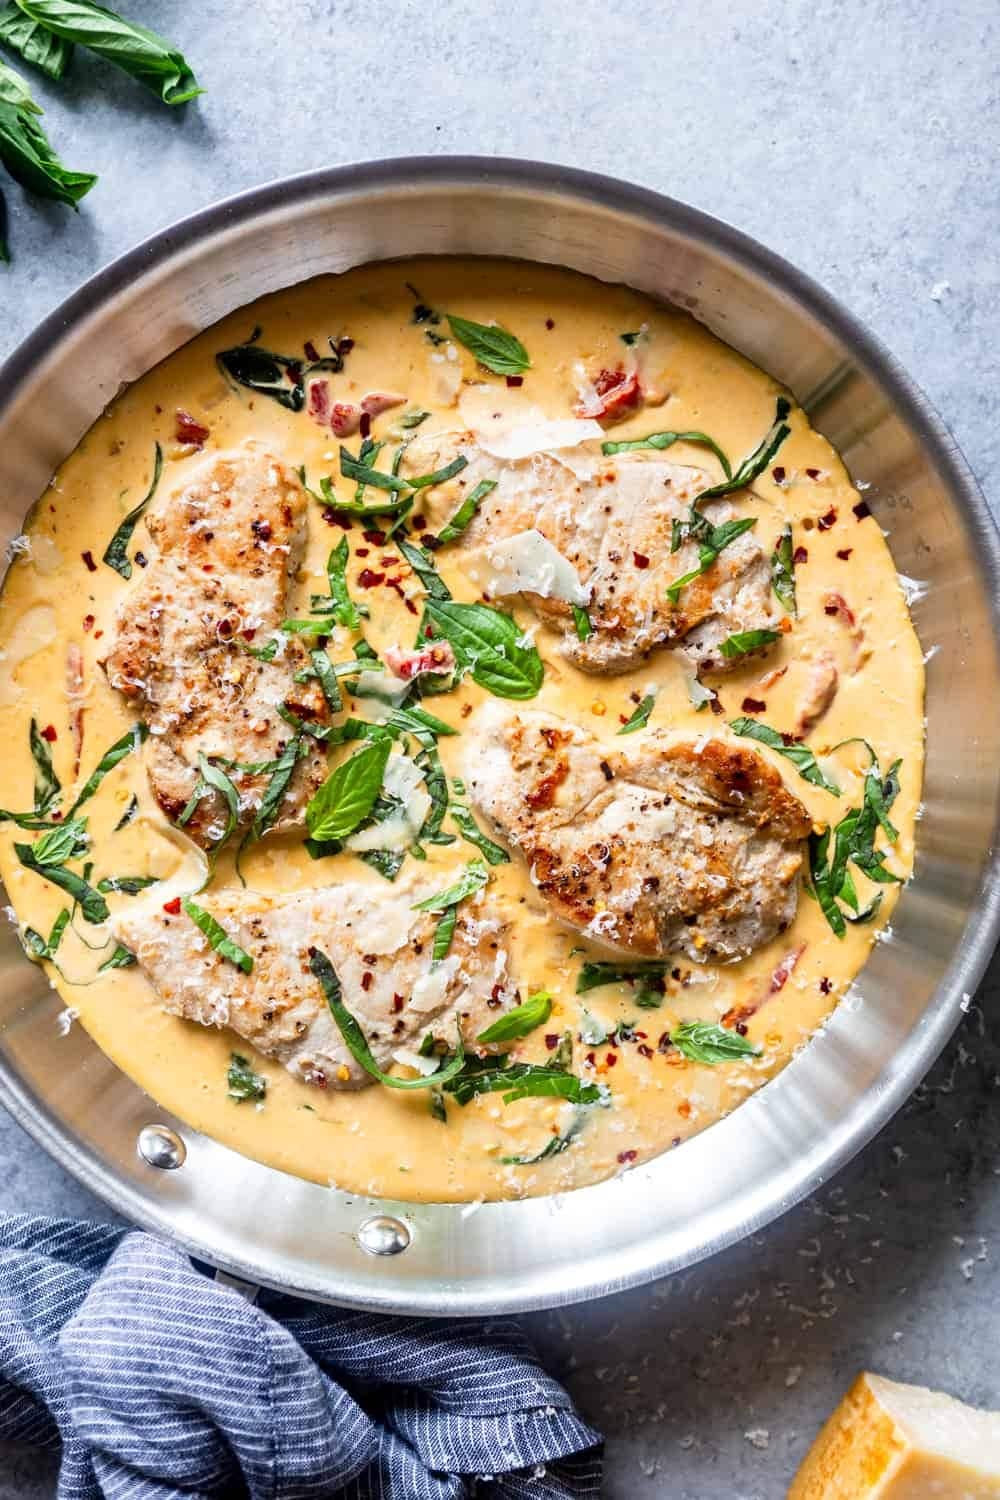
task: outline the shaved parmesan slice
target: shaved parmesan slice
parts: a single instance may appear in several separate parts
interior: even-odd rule
[[[347,839],[345,847],[355,852],[382,850],[401,852],[416,840],[431,809],[432,799],[423,786],[424,777],[419,767],[406,755],[396,755],[389,760],[383,780],[383,791],[403,804],[400,810],[384,820],[354,834]]]
[[[545,598],[559,599],[572,604],[582,605],[588,602],[590,590],[581,583],[573,565],[541,532],[532,529],[513,535],[487,547],[485,554],[489,572],[483,582],[486,593],[503,596],[523,592],[531,592]]]
[[[491,456],[509,461],[517,461],[541,452],[574,448],[586,442],[601,440],[605,434],[596,420],[568,418],[537,421],[495,432],[477,432],[480,447]]]
[[[410,1009],[422,1013],[427,1013],[440,1009],[444,1003],[449,985],[456,974],[460,964],[460,957],[453,954],[435,965],[430,971],[415,982],[411,994]]]
[[[393,1061],[413,1069],[424,1077],[429,1077],[440,1069],[440,1060],[439,1056],[422,1056],[416,1050],[400,1047],[392,1053]]]
[[[410,689],[410,684],[391,672],[383,671],[364,670],[358,675],[354,689],[354,696],[367,700],[371,721],[379,723],[384,722],[401,703]]]

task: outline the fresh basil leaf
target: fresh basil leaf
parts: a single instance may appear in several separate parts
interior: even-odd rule
[[[460,1030],[456,1034],[456,1050],[454,1058],[431,1076],[412,1079],[399,1079],[383,1072],[376,1063],[359,1023],[343,1003],[341,984],[329,958],[316,947],[310,950],[310,966],[313,974],[321,984],[332,1016],[349,1050],[357,1063],[372,1077],[386,1086],[399,1089],[439,1088],[460,1074],[465,1062],[464,1046]]]
[[[15,70],[0,59],[0,103],[10,104],[30,114],[39,115],[43,112],[33,99],[28,85]]]
[[[325,650],[317,648],[310,651],[310,660],[327,704],[331,711],[335,713],[342,709],[343,704],[336,671]]]
[[[67,815],[71,819],[76,812],[97,790],[108,773],[112,770],[127,756],[139,748],[148,736],[148,727],[139,720],[127,732],[107,750],[82,787]]]
[[[410,430],[415,428],[422,424],[431,414],[429,411],[413,408],[402,414],[399,420],[399,426],[406,430]]]
[[[443,911],[436,928],[432,949],[432,962],[437,963],[446,958],[451,946],[457,923],[457,906],[450,906]]]
[[[240,1054],[232,1052],[227,1074],[228,1096],[238,1103],[248,1101],[259,1102],[264,1100],[267,1090],[267,1078],[255,1072],[247,1058]]]
[[[572,610],[574,625],[578,637],[582,642],[587,640],[594,634],[594,626],[587,611],[582,606],[574,604]]]
[[[602,443],[602,451],[606,456],[632,451],[649,450],[664,451],[679,441],[702,445],[711,450],[721,465],[728,481],[732,475],[732,469],[727,456],[718,444],[708,435],[699,431],[672,431],[668,430],[654,433],[642,438],[622,441],[606,441]]]
[[[311,837],[319,842],[346,838],[369,816],[381,789],[390,749],[390,740],[384,738],[369,742],[335,769],[312,798],[306,808],[306,823]]]
[[[15,842],[14,851],[23,866],[68,893],[79,905],[85,920],[93,924],[98,924],[107,920],[110,914],[105,900],[89,883],[85,877],[66,868],[63,864],[54,862],[51,858],[40,861],[36,856],[37,845],[33,847]]]
[[[86,853],[89,847],[86,820],[68,818],[50,827],[32,847],[33,858],[38,865],[58,864]]]
[[[495,866],[510,861],[510,854],[498,844],[492,841],[478,826],[470,810],[465,806],[452,801],[449,809],[451,817],[463,839],[479,849],[488,864]]]
[[[302,409],[304,402],[304,371],[300,361],[262,348],[252,340],[216,354],[216,362],[223,373],[236,383],[274,400],[287,409],[297,413]]]
[[[34,112],[16,105],[0,102],[0,160],[14,179],[37,196],[75,207],[97,181],[95,174],[75,172],[65,167],[51,145]]]
[[[39,730],[36,720],[31,718],[29,730],[29,745],[34,767],[34,811],[37,818],[47,813],[58,798],[61,788],[61,783],[53,768],[50,746]],[[13,819],[15,815],[7,815]]]
[[[119,943],[109,957],[100,964],[97,972],[101,973],[120,968],[132,967],[138,962],[134,953],[125,946]]]
[[[458,603],[429,597],[426,602],[422,637],[429,622],[434,628],[434,633],[450,641],[459,665],[469,672],[477,684],[498,697],[517,700],[533,698],[540,689],[544,674],[543,662],[536,648],[522,643],[523,633],[513,617],[489,606],[476,603]]]
[[[167,105],[179,105],[203,93],[182,54],[158,35],[88,0],[17,0],[20,9],[30,18],[66,42],[80,44],[125,72],[151,90]]]
[[[485,479],[478,483],[472,491],[465,498],[458,509],[438,534],[438,543],[445,544],[451,542],[464,533],[485,499],[496,487],[497,481]]]
[[[301,739],[297,737],[289,741],[276,763],[247,838],[253,840],[261,838],[271,826],[275,820],[301,751]]]
[[[518,375],[531,367],[530,359],[524,345],[514,335],[495,325],[485,325],[450,314],[446,314],[452,336],[472,353],[478,362],[493,373],[504,375]]]
[[[73,46],[22,12],[15,3],[10,3],[0,8],[0,43],[13,49],[27,62],[37,67],[52,80],[59,81],[65,74],[73,56]]]
[[[627,983],[635,985],[641,990],[647,990],[657,986],[661,987],[669,966],[665,963],[649,962],[630,963],[620,962],[584,962],[577,977],[576,994],[583,994],[597,988],[616,983]]]
[[[792,526],[787,522],[780,535],[771,558],[771,577],[773,591],[780,602],[791,615],[797,615],[797,601]]]
[[[463,900],[484,888],[489,879],[489,870],[481,861],[474,861],[467,866],[465,871],[458,881],[444,891],[427,898],[413,906],[413,910],[435,913],[444,911],[449,907],[456,906]]]
[[[206,910],[199,906],[189,897],[183,897],[182,906],[185,912],[207,939],[212,949],[233,963],[243,972],[249,975],[252,971],[254,966],[252,957],[233,939],[229,935],[223,926]]]
[[[759,1055],[759,1050],[738,1033],[713,1023],[699,1022],[684,1022],[670,1034],[670,1041],[687,1060],[712,1065]]]
[[[116,893],[135,895],[159,882],[159,877],[146,876],[142,877],[122,876],[124,877],[107,877],[100,880],[97,884],[96,889],[103,894]]]
[[[747,631],[734,633],[721,642],[719,649],[722,656],[729,660],[736,659],[772,644],[781,638],[781,632],[769,629],[755,629]]]
[[[326,567],[330,598],[330,612],[338,624],[351,629],[360,629],[360,614],[349,593],[346,575],[346,570],[349,558],[349,546],[345,535],[329,554]]]
[[[160,443],[156,442],[154,446],[154,462],[152,479],[147,492],[139,504],[128,513],[114,533],[103,555],[102,561],[126,579],[130,579],[132,574],[132,563],[128,556],[128,547],[136,526],[155,495],[162,473],[163,457]]]
[[[510,1042],[524,1037],[548,1020],[552,1010],[552,995],[542,989],[522,1003],[504,1014],[477,1036],[477,1043],[488,1044]]]
[[[617,732],[620,735],[632,733],[646,726],[655,703],[655,694],[647,694],[642,699],[628,720]]]
[[[695,504],[699,505],[705,500],[722,496],[746,487],[767,468],[792,430],[786,421],[791,409],[791,404],[785,397],[778,397],[776,404],[775,419],[769,431],[753,451],[741,461],[734,473],[723,482],[703,491],[696,499]]]
[[[834,785],[823,773],[812,750],[806,745],[794,742],[788,743],[782,734],[762,722],[746,717],[742,717],[730,722],[730,727],[737,736],[753,739],[770,747],[792,762],[802,777],[808,782],[827,791],[838,798],[841,794],[840,788]]]
[[[418,490],[446,482],[455,477],[468,465],[468,459],[460,455],[439,470],[424,475],[409,478],[406,482],[412,489]],[[492,487],[495,482],[483,481]]]
[[[400,537],[396,539],[396,545],[419,579],[429,596],[437,599],[448,600],[452,597],[450,591],[438,572],[429,554]]]

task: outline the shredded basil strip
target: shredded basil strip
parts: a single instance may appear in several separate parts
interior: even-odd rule
[[[181,105],[203,92],[183,55],[167,41],[155,33],[89,0],[18,0],[19,8],[30,18],[66,42],[80,44],[125,72],[149,89],[168,105]]]
[[[572,1143],[581,1130],[585,1117],[577,1111],[569,1125],[563,1133],[553,1135],[545,1146],[533,1156],[504,1156],[499,1158],[501,1164],[507,1165],[528,1166],[534,1165],[562,1154]]]
[[[792,762],[804,780],[827,791],[838,798],[841,794],[840,788],[833,784],[823,773],[812,750],[806,745],[793,742],[788,744],[782,734],[762,722],[746,717],[742,717],[730,722],[730,727],[737,736],[753,739],[770,747]]]
[[[459,666],[468,671],[479,686],[499,697],[516,700],[530,699],[537,695],[544,677],[544,664],[535,646],[522,644],[523,632],[512,616],[486,605],[475,603],[459,603],[428,597],[419,638],[428,639],[427,625],[432,625],[434,636],[446,638],[452,646]]]
[[[552,997],[549,992],[542,990],[531,996],[523,1003],[504,1014],[478,1035],[477,1042],[487,1044],[504,1043],[522,1038],[547,1021],[552,1011]]]
[[[437,963],[446,958],[450,949],[456,927],[458,912],[457,906],[451,906],[443,911],[436,928],[432,949],[432,962]]]
[[[780,602],[791,615],[797,615],[797,601],[794,557],[793,536],[791,523],[786,523],[779,537],[771,558],[771,577],[773,591]]]
[[[350,549],[345,535],[329,553],[326,567],[329,591],[329,601],[315,597],[312,606],[314,610],[331,614],[338,624],[353,629],[360,628],[360,611],[351,598],[348,590],[346,571]]]
[[[662,982],[669,968],[668,964],[655,962],[622,963],[602,962],[584,962],[577,979],[576,994],[583,994],[600,987],[620,982],[646,984]]]
[[[396,540],[396,545],[420,581],[429,596],[441,600],[450,600],[452,595],[438,572],[429,554],[399,536]]]
[[[106,877],[97,882],[96,889],[103,894],[112,893],[120,893],[130,895],[135,895],[159,882],[160,877],[146,876],[123,876],[119,877]]]
[[[249,975],[253,969],[253,959],[235,940],[231,938],[223,926],[207,911],[199,906],[189,897],[183,897],[182,902],[183,909],[207,939],[212,949],[233,963],[243,972]]]
[[[450,887],[414,905],[412,910],[434,913],[444,912],[449,907],[456,906],[463,900],[484,888],[489,879],[489,870],[481,861],[474,861],[469,864],[461,877]]]
[[[504,848],[490,839],[479,827],[469,809],[463,805],[452,801],[449,809],[450,815],[463,839],[479,849],[488,864],[495,866],[510,861],[510,855]]]
[[[791,403],[784,397],[778,397],[776,403],[775,419],[769,431],[753,451],[742,460],[735,471],[723,482],[709,488],[698,495],[694,503],[698,505],[705,500],[722,496],[746,487],[766,469],[792,430],[786,421],[791,409]]]
[[[409,478],[406,482],[412,489],[418,490],[446,482],[459,474],[468,464],[468,459],[460,455],[439,470],[428,474]]]
[[[415,408],[409,410],[401,415],[399,419],[399,426],[406,430],[410,430],[414,429],[423,423],[432,414],[428,411]]]
[[[18,843],[14,843],[14,851],[23,866],[68,893],[78,904],[85,920],[93,924],[99,924],[107,920],[110,914],[103,896],[91,886],[86,878],[50,858],[40,859],[37,853],[41,844],[41,839],[34,847]]]
[[[770,629],[756,629],[743,632],[734,633],[721,642],[719,649],[722,656],[730,660],[744,656],[776,642],[781,638],[781,632]]]
[[[716,1064],[759,1055],[759,1050],[738,1033],[713,1023],[701,1022],[684,1022],[670,1034],[670,1041],[686,1059],[703,1064]]]
[[[628,720],[617,732],[620,735],[632,733],[646,726],[655,703],[655,694],[647,694],[642,699]]]
[[[359,1065],[372,1077],[385,1086],[402,1089],[437,1088],[447,1083],[461,1072],[465,1062],[465,1051],[460,1029],[456,1036],[456,1049],[454,1058],[431,1076],[412,1079],[400,1079],[383,1072],[376,1062],[360,1025],[343,1003],[341,983],[329,958],[320,949],[310,949],[310,969],[322,986],[331,1013],[351,1054]]]
[[[213,764],[200,752],[198,757],[200,776],[203,784],[217,792],[222,798],[227,809],[227,819],[222,834],[214,841],[215,847],[221,847],[230,837],[238,826],[240,809],[238,791],[228,776],[217,766]]]
[[[668,430],[654,433],[642,438],[622,441],[606,441],[602,443],[602,452],[607,455],[650,449],[660,451],[666,450],[679,441],[692,443],[707,447],[713,452],[722,467],[727,480],[732,478],[732,469],[728,457],[714,439],[701,431],[672,431]]]
[[[391,746],[388,736],[371,740],[334,770],[311,799],[306,809],[306,823],[311,837],[319,842],[346,838],[369,816],[380,792]]]
[[[594,634],[594,626],[586,609],[579,605],[573,604],[572,609],[573,620],[577,636],[582,642],[587,640]]]
[[[154,462],[151,483],[144,497],[125,517],[113,535],[103,555],[102,561],[126,579],[130,579],[132,575],[132,563],[128,555],[128,548],[136,526],[154,497],[162,474],[163,458],[161,445],[157,441],[154,445]]]
[[[343,477],[389,492],[395,497],[401,492],[413,488],[410,481],[393,474],[378,470],[354,457],[342,444],[339,450],[340,470]],[[330,502],[338,509],[352,513],[350,505],[346,506],[334,497]]]
[[[578,1104],[600,1103],[606,1097],[598,1085],[585,1083],[580,1078],[557,1067],[520,1063],[504,1066],[502,1059],[499,1065],[493,1065],[473,1071],[469,1070],[455,1081],[445,1084],[445,1092],[453,1096],[458,1104],[464,1106],[481,1093],[502,1092],[505,1105],[529,1097],[547,1097],[562,1098]]]
[[[848,867],[851,863],[876,884],[901,884],[901,878],[885,868],[886,851],[875,849],[874,842],[880,827],[892,844],[899,836],[888,815],[899,790],[899,760],[895,761],[883,779],[872,751],[872,762],[865,776],[862,806],[848,812],[833,830],[809,837],[809,854],[811,890],[835,935],[844,937],[847,923],[871,921],[881,906],[881,892],[877,894],[868,907],[860,910],[856,888]]]
[[[70,921],[71,914],[68,908],[62,908],[56,917],[47,940],[31,926],[26,926],[23,933],[23,940],[27,953],[34,959],[52,959],[57,951],[63,935]]]
[[[37,721],[33,717],[30,722],[29,735],[29,744],[34,766],[34,809],[36,816],[41,816],[48,812],[58,797],[61,790],[61,783],[53,768],[50,746],[38,730]]]
[[[452,336],[473,354],[479,363],[494,373],[502,375],[518,375],[531,367],[531,362],[525,347],[516,336],[497,326],[482,324],[450,314],[446,315]]]
[[[326,702],[332,713],[339,712],[343,706],[342,697],[338,682],[338,676],[331,661],[325,650],[317,648],[310,651],[310,659],[314,673],[320,684]]]
[[[462,535],[477,513],[483,501],[496,488],[497,480],[485,479],[480,481],[464,500],[458,509],[438,534],[438,541],[442,544],[448,543]]]
[[[137,796],[134,793],[130,798],[128,803],[121,817],[115,825],[113,831],[118,832],[132,822],[138,813],[139,805]]]
[[[70,819],[83,803],[90,799],[98,789],[107,774],[117,766],[123,759],[141,746],[148,736],[148,727],[140,720],[106,751],[82,787],[67,815]]]
[[[0,9],[0,42],[15,51],[27,62],[36,67],[54,81],[60,81],[65,74],[73,55],[73,46],[24,13],[13,1]]]
[[[111,955],[100,964],[97,972],[100,973],[120,968],[133,967],[138,962],[135,954],[124,945],[119,943],[115,947]]]
[[[671,552],[677,551],[686,539],[697,540],[699,545],[699,557],[698,566],[674,580],[667,590],[667,596],[671,603],[677,604],[682,590],[691,582],[706,572],[716,561],[723,550],[739,537],[756,525],[757,517],[751,517],[729,520],[717,526],[713,525],[692,506],[689,522],[675,524],[675,532]]]
[[[296,735],[288,744],[277,760],[267,788],[247,838],[252,840],[261,838],[275,820],[301,751],[301,739]]]
[[[258,1102],[264,1100],[267,1090],[267,1079],[255,1071],[246,1057],[233,1051],[227,1074],[228,1096],[238,1103],[249,1101]]]

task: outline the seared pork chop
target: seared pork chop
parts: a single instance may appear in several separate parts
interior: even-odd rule
[[[483,896],[463,902],[448,955],[438,963],[431,962],[436,916],[411,910],[414,903],[434,891],[395,886],[389,891],[356,882],[275,897],[237,891],[198,899],[254,961],[249,975],[218,954],[183,909],[175,916],[156,906],[119,914],[112,920],[116,937],[134,952],[163,1006],[170,1013],[207,1026],[228,1027],[304,1081],[331,1088],[358,1088],[372,1081],[346,1047],[310,965],[310,948],[317,947],[328,956],[343,987],[343,1002],[359,1022],[379,1066],[386,1072],[397,1061],[409,1061],[427,1032],[452,1045],[459,1030],[470,1043],[514,998],[507,981],[506,925],[491,914]]]
[[[586,731],[550,714],[504,710],[490,706],[480,712],[464,763],[470,795],[497,832],[524,856],[538,891],[556,915],[599,943],[646,958],[683,953],[696,962],[738,960],[770,940],[792,922],[810,817],[766,760],[743,746],[714,738],[678,740],[665,731],[652,731],[624,745],[601,743]]]
[[[271,455],[249,451],[209,460],[185,488],[158,499],[146,520],[156,551],[117,611],[115,637],[103,663],[110,683],[140,709],[150,728],[146,767],[156,799],[170,820],[179,818],[199,780],[198,753],[239,763],[228,772],[240,792],[240,822],[252,822],[270,776],[240,770],[238,766],[273,763],[287,746],[292,733],[277,711],[284,702],[303,720],[322,721],[328,716],[325,701],[316,682],[294,683],[294,672],[309,664],[306,647],[276,630],[286,616],[287,585],[299,566],[305,542],[307,497],[296,475]],[[304,805],[327,774],[323,750],[310,740],[292,775],[273,826],[294,825],[302,820]],[[225,827],[226,808],[217,791],[203,796],[186,826],[192,837],[206,846],[218,840]],[[277,647],[271,662],[251,654]]]
[[[420,438],[407,448],[405,472],[432,472],[462,454],[469,464],[453,481],[429,489],[420,505],[431,532],[439,532],[467,494],[484,478],[497,482],[460,538],[463,567],[483,591],[492,595],[521,592],[544,621],[562,633],[562,652],[578,667],[592,673],[619,673],[636,667],[657,647],[679,647],[695,669],[721,671],[735,665],[720,654],[717,647],[732,634],[778,627],[784,613],[772,592],[769,560],[750,531],[728,544],[708,570],[685,586],[674,605],[667,595],[672,582],[698,566],[699,544],[689,539],[671,554],[675,523],[687,522],[693,500],[714,482],[706,472],[638,452],[603,458],[595,449],[587,463],[539,452],[517,462],[493,458],[477,449],[473,433],[451,433]],[[568,563],[581,592],[577,598],[542,596],[507,565],[512,537],[522,539],[538,533],[561,557],[548,553],[549,566]],[[737,515],[729,499],[716,499],[699,509],[715,527]],[[593,634],[581,641],[574,620],[572,605],[585,603]],[[531,542],[522,545],[523,556],[531,553]],[[544,571],[547,560],[539,555],[538,567]]]

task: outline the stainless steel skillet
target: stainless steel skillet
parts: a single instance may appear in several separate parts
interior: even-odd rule
[[[858,995],[784,1073],[734,1114],[679,1150],[613,1181],[568,1196],[513,1204],[420,1207],[365,1201],[298,1181],[240,1157],[162,1114],[78,1029],[56,1040],[57,998],[22,956],[13,928],[0,930],[0,1098],[41,1145],[125,1216],[170,1236],[239,1277],[326,1300],[411,1313],[499,1313],[596,1296],[688,1265],[768,1222],[847,1161],[897,1109],[948,1039],[986,966],[1000,926],[1000,881],[994,848],[1000,795],[1000,547],[986,505],[946,429],[889,354],[837,303],[799,272],[737,231],[668,199],[605,178],[527,162],[441,158],[387,161],[309,174],[261,188],[202,211],[141,245],[96,276],[41,325],[0,371],[0,525],[8,541],[56,467],[119,388],[232,309],[291,282],[369,261],[418,254],[491,254],[558,263],[677,302],[790,387],[844,457],[887,533],[899,571],[927,585],[912,611],[928,661],[928,762],[916,873],[858,985]]]

